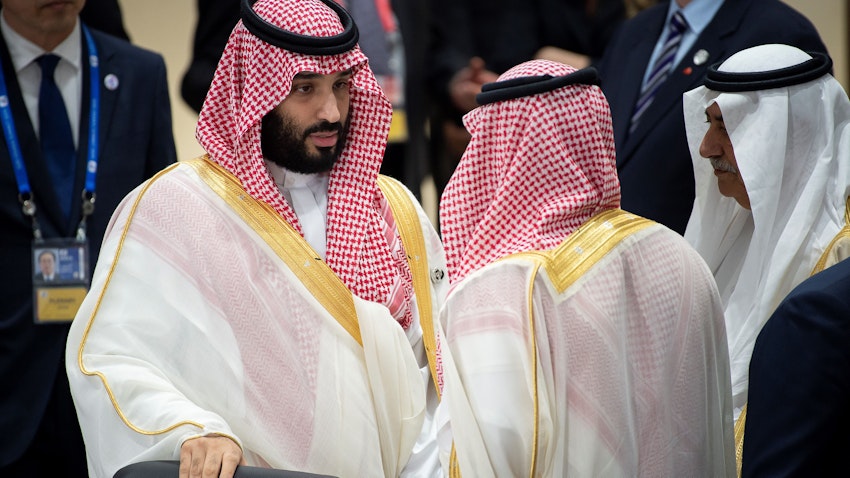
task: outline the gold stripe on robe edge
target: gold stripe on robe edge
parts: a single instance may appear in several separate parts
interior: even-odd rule
[[[430,279],[424,238],[417,212],[407,193],[398,181],[386,176],[378,176],[378,185],[390,205],[407,257],[413,282],[414,294],[416,298],[420,324],[423,334],[423,339],[432,379],[438,398],[442,395],[439,387],[436,366],[436,339],[433,321],[433,312],[431,300]]]
[[[362,346],[353,298],[349,290],[316,254],[294,229],[269,206],[254,200],[242,188],[238,179],[205,156],[182,163],[190,165],[208,185],[238,213],[272,248],[310,289],[317,298],[352,336]],[[120,257],[130,224],[141,199],[154,182],[181,163],[175,163],[153,176],[140,192],[132,206],[120,238],[113,263],[107,275],[103,289],[97,301],[84,331],[78,353],[77,363],[82,373],[91,376],[98,376],[103,383],[112,404],[122,421],[135,432],[145,435],[163,434],[184,425],[190,425],[204,430],[204,425],[191,421],[182,421],[160,430],[144,430],[130,422],[122,410],[105,376],[101,373],[87,370],[83,363],[83,352],[88,335]],[[320,267],[309,267],[314,264],[323,266],[335,281],[320,273]],[[278,227],[281,238],[268,232]],[[294,254],[299,252],[301,256],[297,262]],[[237,443],[234,437],[222,434]],[[301,263],[306,267],[297,267]],[[294,266],[290,261],[296,261]]]
[[[536,339],[536,326],[533,311],[533,295],[535,278],[542,264],[537,263],[530,275],[529,282],[527,286],[528,293],[527,298],[527,309],[529,312],[529,333],[531,345],[530,355],[532,372],[532,384],[534,392],[533,399],[533,436],[529,476],[534,478],[537,468],[537,459],[539,444],[539,409],[538,386],[538,376],[537,372],[538,360],[538,355]]]
[[[827,246],[810,274],[810,276],[820,272],[831,264],[827,264],[831,251],[837,244],[841,240],[850,237],[850,198],[849,196],[845,203],[845,224],[834,237]]]
[[[558,293],[562,293],[607,254],[627,236],[656,223],[652,221],[619,209],[611,209],[595,215],[567,237],[562,243],[553,249],[545,251],[526,251],[506,256],[498,260],[519,259],[530,259],[539,263],[547,272]]]
[[[130,224],[141,199],[154,182],[168,172],[177,167],[179,163],[175,163],[156,174],[145,184],[132,205],[129,215],[122,231],[112,264],[108,272],[102,289],[84,330],[77,354],[77,363],[81,372],[88,376],[95,376],[100,377],[114,409],[124,424],[137,433],[144,435],[156,435],[166,433],[184,425],[189,425],[204,430],[204,425],[191,421],[181,421],[162,429],[156,430],[144,430],[130,422],[122,410],[112,390],[106,377],[100,372],[87,370],[83,362],[83,354],[89,333],[101,305],[105,293],[108,288],[120,257]],[[224,434],[233,441],[238,443],[234,437]]]
[[[581,277],[625,238],[656,223],[652,221],[618,209],[612,209],[598,214],[590,219],[570,235],[556,248],[546,251],[526,251],[503,257],[499,261],[511,259],[529,259],[536,263],[527,288],[528,292],[527,301],[531,338],[531,350],[532,378],[534,389],[533,405],[534,423],[531,466],[529,472],[532,477],[536,472],[539,436],[539,399],[537,391],[537,350],[533,309],[533,286],[535,278],[541,267],[545,269],[557,291],[561,293]],[[456,452],[453,444],[449,466],[450,476],[457,478],[461,476],[457,461]]]
[[[558,293],[562,293],[586,273],[625,238],[638,231],[655,224],[654,222],[618,209],[613,209],[597,214],[571,234],[557,247],[548,251],[529,251],[507,256],[501,260],[512,258],[528,258],[536,263],[529,280],[527,304],[531,342],[531,351],[532,383],[534,388],[533,407],[533,415],[534,427],[529,476],[535,477],[539,443],[539,408],[536,334],[533,307],[533,296],[535,279],[541,267],[545,269]]]
[[[186,162],[195,169],[203,181],[227,203],[272,249],[287,265],[310,292],[328,311],[347,332],[362,346],[362,341],[352,293],[348,288],[294,228],[269,205],[253,198],[243,189],[239,180],[229,172],[206,157]]]

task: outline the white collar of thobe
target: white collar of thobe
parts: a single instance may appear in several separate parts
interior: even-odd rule
[[[327,212],[329,173],[309,174],[304,174],[293,172],[268,161],[265,161],[280,192],[293,209],[299,221],[305,239],[321,257],[325,259],[326,247]],[[304,188],[308,189],[312,194],[312,201],[298,199],[303,197],[298,192]]]
[[[329,176],[327,173],[317,174],[304,174],[290,171],[284,168],[280,168],[282,174],[281,179],[281,188],[290,189],[300,187],[308,187],[317,197],[322,196],[327,196],[327,189],[329,181]]]

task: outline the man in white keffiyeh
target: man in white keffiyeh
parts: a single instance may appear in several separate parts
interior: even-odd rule
[[[663,226],[618,209],[619,194],[610,111],[592,69],[575,71],[572,67],[541,60],[519,64],[485,87],[477,98],[482,105],[463,118],[473,137],[442,197],[440,214],[452,286],[441,316],[446,333],[443,349],[444,396],[438,416],[441,456],[450,474],[479,477],[498,476],[726,476],[733,473],[731,403],[725,336],[720,301],[709,270],[694,250],[677,234]]]
[[[234,27],[199,118],[196,136],[209,155],[170,168],[129,195],[114,214],[90,291],[73,325],[67,348],[67,369],[87,447],[91,477],[109,477],[128,462],[181,458],[181,476],[201,476],[202,467],[230,477],[238,463],[339,476],[432,476],[440,473],[432,418],[438,394],[435,317],[447,288],[443,247],[422,209],[403,185],[378,176],[392,111],[357,44],[357,29],[346,11],[330,0],[243,0],[242,20]]]
[[[840,84],[829,74],[831,62],[824,54],[808,54],[792,46],[772,44],[755,47],[738,52],[720,65],[710,68],[705,85],[684,94],[684,117],[695,170],[696,198],[685,236],[711,267],[723,302],[729,347],[735,416],[739,415],[746,401],[749,364],[752,348],[759,331],[782,299],[809,275],[847,256],[846,207],[850,185],[850,102]]]

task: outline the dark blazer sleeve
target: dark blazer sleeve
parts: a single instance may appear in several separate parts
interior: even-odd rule
[[[809,279],[792,292],[774,313],[758,336],[751,359],[747,419],[745,428],[742,475],[746,477],[829,476],[847,467],[844,457],[849,447],[850,406],[850,261],[844,261]]]

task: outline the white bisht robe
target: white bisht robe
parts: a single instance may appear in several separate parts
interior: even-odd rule
[[[433,324],[434,317],[424,320],[417,314],[407,334],[383,305],[355,298],[322,261],[311,258],[309,247],[273,209],[254,200],[239,187],[237,180],[209,162],[195,161],[176,165],[129,195],[113,216],[93,278],[92,286],[70,330],[66,355],[68,375],[86,445],[91,477],[110,477],[125,464],[154,459],[177,459],[183,441],[201,435],[222,434],[241,444],[248,464],[346,477],[424,475],[437,463],[431,416],[437,401],[419,322]],[[423,233],[428,269],[445,270],[445,258],[437,235],[417,203],[413,220]],[[434,310],[438,311],[449,281],[426,284]],[[304,255],[291,252],[306,247]]]
[[[449,467],[450,476],[501,477],[659,477],[734,476],[730,378],[722,307],[710,272],[700,257],[680,236],[662,226],[615,209],[596,216],[552,251],[519,253],[494,262],[470,274],[451,290],[441,317],[450,354],[443,354],[445,386],[439,417],[448,409],[455,458]],[[444,426],[440,433],[441,446],[447,443]]]

